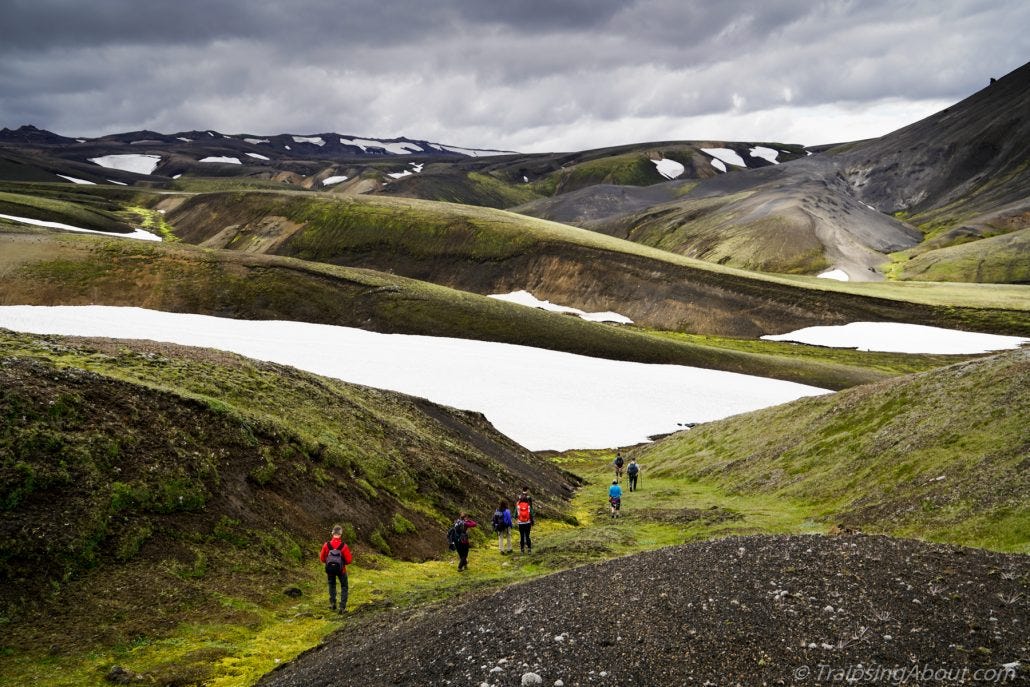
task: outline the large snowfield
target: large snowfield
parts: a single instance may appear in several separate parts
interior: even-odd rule
[[[607,360],[516,345],[449,338],[375,333],[351,328],[286,321],[248,321],[111,306],[1,306],[0,327],[32,333],[152,340],[227,350],[256,359],[276,362],[330,377],[419,396],[441,404],[484,413],[497,429],[531,450],[617,447],[648,441],[648,436],[680,430],[682,424],[709,421],[826,392],[815,387],[739,374],[672,365],[656,365]]]

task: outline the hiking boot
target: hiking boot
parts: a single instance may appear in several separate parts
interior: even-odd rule
[[[345,613],[345,606],[342,605],[339,607],[338,614],[342,614],[341,615]]]
[[[337,608],[335,601],[334,601],[330,603],[329,609],[332,610],[336,610]]]

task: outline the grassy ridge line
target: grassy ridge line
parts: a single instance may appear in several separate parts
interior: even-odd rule
[[[648,363],[681,364],[769,377],[834,389],[875,381],[890,375],[939,365],[950,358],[848,353],[769,342],[747,342],[713,338],[678,338],[634,329],[599,324],[392,275],[273,256],[204,249],[181,244],[170,245],[73,235],[0,234],[0,290],[5,304],[68,305],[97,303],[250,319],[286,319],[364,328],[384,332],[468,338],[539,347],[598,357]]]
[[[634,256],[691,269],[703,279],[720,276],[811,291],[849,295],[934,306],[1030,312],[1030,287],[1015,285],[841,282],[813,277],[765,274],[713,264],[584,229],[500,210],[416,199],[369,196],[338,198],[262,191],[244,194],[200,194],[187,200],[171,220],[180,235],[190,242],[207,236],[191,236],[190,225],[205,215],[234,212],[233,224],[269,215],[279,215],[304,223],[308,229],[290,242],[297,258],[320,261],[333,261],[345,249],[389,244],[412,255],[427,257],[462,248],[473,260],[497,260],[523,253],[543,243],[567,244]]]
[[[803,507],[810,517],[883,532],[1017,552],[1030,552],[1030,473],[1025,469],[1030,441],[1030,351],[1019,350],[849,390],[825,397],[814,397],[696,427],[634,451],[649,475],[707,485],[734,496],[775,498]]]
[[[134,229],[121,218],[114,214],[113,210],[119,209],[117,204],[107,202],[95,197],[89,205],[80,202],[82,196],[68,196],[64,199],[57,197],[41,197],[0,192],[0,214],[46,221],[58,222],[81,228],[101,231],[129,233]]]

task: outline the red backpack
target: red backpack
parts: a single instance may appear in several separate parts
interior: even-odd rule
[[[529,502],[525,501],[519,501],[517,505],[517,519],[519,523],[524,524],[531,522],[531,511]]]

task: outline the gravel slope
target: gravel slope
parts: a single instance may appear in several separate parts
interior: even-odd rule
[[[783,685],[859,682],[866,684],[1027,684],[1030,649],[1028,602],[1030,557],[876,536],[794,536],[732,538],[666,549],[563,572],[446,607],[406,612],[353,621],[322,645],[265,677],[260,684],[269,687],[332,685]]]

